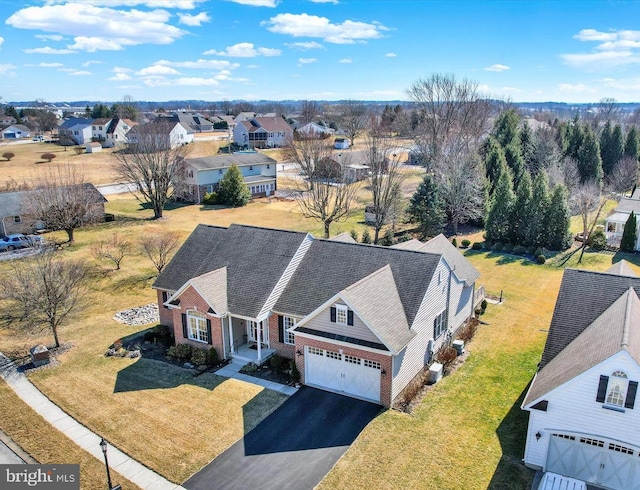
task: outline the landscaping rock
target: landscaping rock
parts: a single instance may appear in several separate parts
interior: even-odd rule
[[[159,322],[158,304],[154,303],[152,303],[145,305],[118,312],[114,315],[113,319],[121,323],[128,325],[142,325]]]

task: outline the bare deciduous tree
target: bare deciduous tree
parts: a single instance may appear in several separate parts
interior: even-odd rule
[[[583,226],[581,252],[577,263],[581,263],[584,252],[587,246],[588,239],[592,234],[602,211],[607,201],[607,195],[601,191],[599,184],[593,181],[589,181],[575,187],[570,197],[570,204],[572,212],[580,215]]]
[[[339,124],[346,134],[350,141],[351,146],[353,146],[355,138],[361,135],[366,129],[368,125],[367,110],[365,105],[352,100],[347,100],[338,108],[341,113],[339,120]]]
[[[147,256],[152,262],[154,266],[160,274],[169,261],[173,252],[179,246],[179,235],[173,232],[159,231],[154,231],[142,235],[140,240],[142,249]]]
[[[167,122],[155,122],[137,126],[133,130],[134,134],[129,133],[129,144],[127,149],[113,154],[117,157],[117,171],[123,180],[135,184],[136,189],[133,193],[139,201],[150,204],[154,213],[154,219],[162,218],[164,206],[174,195],[179,193],[182,184],[181,167],[187,152],[187,147],[174,140],[171,134],[171,130],[174,125]]]
[[[308,100],[304,100],[302,103],[300,113],[300,121],[303,125],[311,122],[320,114],[321,110],[320,106],[317,102]]]
[[[377,125],[373,125],[365,139],[364,148],[365,158],[364,163],[370,167],[370,175],[369,182],[372,194],[372,211],[374,215],[374,244],[378,243],[380,231],[384,225],[391,217],[392,210],[396,207],[403,177],[399,152],[392,140],[385,135]]]
[[[132,255],[132,251],[133,251],[131,242],[122,237],[118,234],[114,232],[108,239],[98,241],[92,248],[93,255],[98,259],[102,259],[110,261],[114,264],[116,270],[120,270],[121,266],[121,263],[125,256]]]
[[[2,320],[20,328],[31,329],[40,327],[49,328],[54,337],[55,347],[59,347],[58,329],[64,322],[72,317],[78,310],[89,291],[86,286],[87,268],[84,262],[61,259],[54,250],[47,250],[22,262],[14,261],[11,267],[11,273],[7,274],[0,283],[0,299],[7,305],[2,310]]]
[[[457,145],[465,146],[469,150],[473,150],[487,130],[492,107],[489,101],[481,97],[477,84],[466,79],[459,81],[452,75],[435,74],[428,78],[416,81],[408,90],[409,99],[415,104],[419,116],[419,120],[415,135],[415,144],[428,161],[435,162],[439,159],[442,150],[450,140],[454,139],[458,140]]]
[[[26,215],[35,223],[43,224],[48,229],[66,231],[69,243],[74,241],[74,230],[84,225],[96,222],[103,218],[105,199],[94,186],[85,182],[82,173],[73,167],[67,166],[60,167],[45,170],[38,174],[33,185],[34,191],[25,196],[22,205]]]
[[[628,191],[637,185],[639,173],[638,163],[637,159],[625,157],[617,163],[613,170],[607,178],[607,187],[611,189],[611,191],[618,193],[623,193]]]
[[[284,160],[297,163],[302,173],[308,177],[309,189],[313,188],[318,166],[322,162],[331,157],[332,153],[332,146],[331,140],[325,138],[320,134],[311,133],[307,135],[301,135],[297,138],[288,140],[285,144],[282,155]]]

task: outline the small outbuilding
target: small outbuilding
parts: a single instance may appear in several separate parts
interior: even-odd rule
[[[85,149],[86,153],[97,153],[102,151],[102,147],[101,143],[97,142],[90,142],[85,145]]]

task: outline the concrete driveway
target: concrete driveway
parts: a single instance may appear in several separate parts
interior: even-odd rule
[[[301,490],[314,488],[344,453],[368,423],[374,419],[381,410],[381,406],[307,387],[303,387],[280,407],[243,438],[186,481],[182,486],[189,490],[254,489],[281,489],[285,488]]]

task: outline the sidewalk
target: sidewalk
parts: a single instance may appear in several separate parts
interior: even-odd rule
[[[290,396],[297,392],[297,388],[280,384],[244,374],[239,372],[244,363],[241,364],[233,361],[232,363],[228,364],[222,368],[215,371],[215,374],[221,376],[240,380],[245,382],[250,383]]]
[[[15,365],[0,352],[0,375],[11,387],[21,399],[30,406],[48,422],[62,432],[79,446],[101,461],[104,457],[99,444],[101,437],[91,431],[65,413],[45,396],[29,381],[25,375],[17,370]],[[169,481],[131,458],[113,446],[109,445],[108,453],[109,467],[143,489],[160,490],[183,490],[183,487]]]

